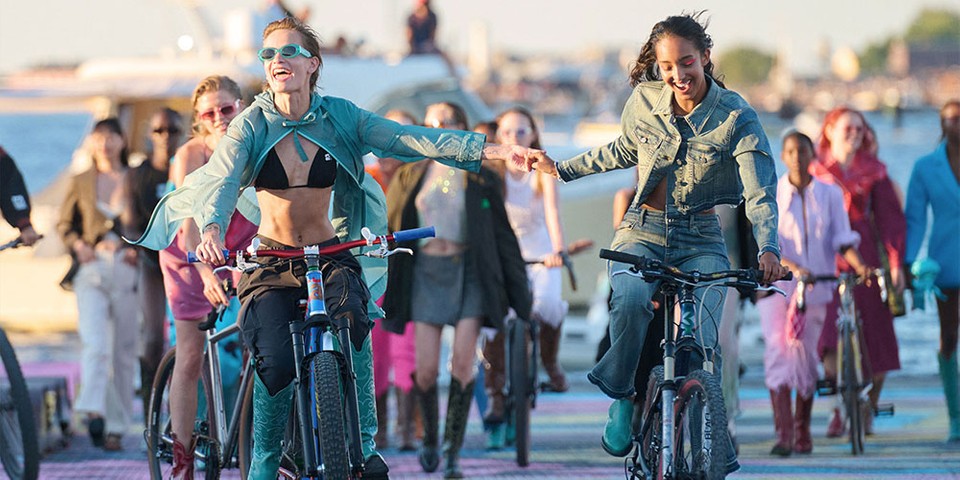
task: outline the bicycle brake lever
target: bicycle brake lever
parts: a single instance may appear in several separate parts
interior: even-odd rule
[[[784,296],[785,297],[787,296],[786,292],[775,286],[771,285],[769,286],[759,286],[754,290],[759,291],[766,291],[778,293]]]

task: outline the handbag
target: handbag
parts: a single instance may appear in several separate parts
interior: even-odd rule
[[[889,310],[894,317],[900,317],[906,315],[906,310],[904,297],[904,293],[896,290],[892,281],[890,262],[884,245],[875,222],[871,201],[868,205],[867,217],[875,242],[883,273],[886,290],[886,302]]]

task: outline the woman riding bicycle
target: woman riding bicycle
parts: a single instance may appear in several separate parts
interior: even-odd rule
[[[768,142],[754,110],[737,93],[727,90],[712,76],[711,39],[695,13],[669,17],[655,25],[630,75],[634,90],[622,113],[622,133],[619,139],[556,165],[545,153],[529,159],[530,166],[566,181],[609,170],[639,166],[638,192],[616,233],[610,249],[661,260],[686,271],[711,272],[730,268],[714,205],[739,203],[744,197],[760,251],[759,266],[767,283],[780,279],[787,270],[780,265],[777,235],[776,176]],[[659,286],[615,273],[631,267],[625,263],[611,262],[608,268],[613,291],[610,327],[611,347],[587,377],[613,400],[601,444],[611,455],[624,456],[631,450],[631,420],[633,415],[634,377],[646,332],[653,315],[651,299]],[[703,342],[706,346],[716,345],[722,292],[705,299],[706,320],[702,326]],[[739,468],[732,457],[728,469]]]
[[[477,169],[482,158],[500,158],[522,162],[527,149],[486,145],[481,135],[400,125],[363,110],[348,101],[314,92],[322,63],[316,32],[296,19],[286,18],[268,24],[260,53],[269,89],[256,97],[254,104],[236,117],[207,164],[186,177],[183,186],[162,199],[144,236],[135,242],[155,249],[168,246],[182,218],[193,217],[201,228],[201,242],[197,248],[198,259],[210,264],[224,264],[222,235],[235,208],[259,226],[258,235],[265,247],[282,249],[314,244],[323,246],[361,237],[360,229],[365,226],[378,233],[386,230],[383,192],[372,177],[364,174],[362,156],[368,152],[410,161],[431,157],[462,168]],[[288,322],[299,314],[297,302],[307,294],[297,262],[262,268],[242,277],[237,292],[246,309],[242,327],[244,340],[253,353],[257,372],[254,390],[254,447],[250,478],[275,478],[278,469],[281,443],[293,393],[295,371]],[[388,468],[373,444],[377,429],[368,312],[379,312],[373,300],[382,294],[385,261],[365,258],[359,262],[347,253],[338,255],[324,267],[325,293],[330,316],[349,321],[360,414],[361,441],[366,465],[364,478],[386,478]],[[240,194],[246,186],[256,188],[256,204]]]
[[[171,431],[173,439],[173,478],[193,478],[193,451],[191,441],[197,408],[197,388],[203,362],[205,334],[196,325],[207,316],[215,305],[227,305],[230,301],[223,290],[219,278],[208,265],[200,263],[187,263],[185,252],[193,252],[200,240],[200,233],[192,218],[185,218],[176,238],[170,246],[160,252],[159,259],[170,308],[173,314],[176,337],[176,357],[170,389],[179,393],[170,398]],[[224,76],[210,76],[200,82],[193,92],[194,126],[195,136],[177,150],[170,172],[170,180],[179,188],[188,174],[207,163],[220,140],[226,134],[229,124],[243,106],[240,88],[233,80]],[[227,248],[234,250],[245,248],[256,233],[258,227],[235,211],[225,235]]]

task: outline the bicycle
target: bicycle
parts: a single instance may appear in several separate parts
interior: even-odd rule
[[[299,302],[304,314],[303,319],[291,319],[290,326],[296,370],[294,403],[282,451],[281,474],[286,478],[311,478],[342,479],[363,477],[365,459],[362,455],[357,395],[351,355],[342,353],[351,345],[349,328],[345,321],[331,318],[327,315],[320,264],[320,258],[355,248],[380,246],[361,255],[382,258],[398,253],[413,254],[409,248],[388,248],[388,243],[410,241],[435,236],[434,227],[425,227],[378,236],[371,234],[367,228],[362,229],[364,239],[323,247],[314,245],[291,250],[258,250],[257,240],[246,252],[223,252],[229,261],[234,260],[236,269],[246,272],[265,266],[254,261],[259,258],[276,258],[288,261],[303,259],[306,263],[307,299]],[[248,382],[240,414],[239,442],[240,448],[238,454],[241,473],[245,478],[249,469],[252,439],[246,436],[252,434],[252,382]],[[195,255],[189,254],[189,261],[196,261]],[[341,392],[335,396],[329,392]]]
[[[2,363],[0,390],[0,460],[7,475],[13,480],[32,480],[38,478],[40,454],[38,443],[38,436],[33,407],[24,377],[14,349],[4,330],[0,328],[0,359]],[[22,241],[19,237],[0,246],[0,251],[21,246]]]
[[[504,412],[506,436],[505,444],[515,446],[517,465],[523,467],[529,466],[530,438],[530,411],[536,408],[537,395],[541,391],[549,391],[548,382],[539,382],[539,326],[537,322],[519,318],[514,315],[506,318],[504,328],[504,344],[506,381],[504,387]],[[573,242],[560,254],[572,288],[576,291],[577,285],[576,277],[570,257],[593,246],[593,240],[582,239]],[[528,265],[544,264],[543,259],[524,261]]]
[[[838,332],[836,382],[824,379],[817,382],[817,395],[826,396],[840,393],[844,410],[852,455],[861,455],[864,450],[865,427],[863,415],[870,414],[877,416],[894,414],[894,404],[879,405],[873,409],[868,396],[872,388],[871,375],[864,375],[864,357],[861,351],[861,322],[856,308],[853,292],[855,286],[868,281],[871,277],[876,278],[881,291],[881,297],[886,301],[887,290],[882,269],[873,269],[864,278],[852,272],[844,272],[837,275],[826,275],[808,276],[800,279],[797,284],[797,309],[803,311],[805,304],[805,285],[823,281],[837,282],[840,300],[837,322]]]
[[[248,409],[244,406],[250,403],[253,385],[252,378],[253,367],[244,348],[242,356],[243,360],[238,381],[238,394],[234,400],[229,422],[227,422],[225,409],[226,399],[221,373],[220,345],[225,344],[227,349],[240,348],[234,336],[240,329],[236,322],[218,331],[217,325],[227,308],[221,305],[196,327],[205,333],[205,342],[198,396],[198,410],[194,430],[196,434],[194,449],[195,458],[201,463],[205,479],[212,480],[219,478],[221,469],[236,468],[240,465],[238,451],[241,428],[250,428],[251,422],[241,423],[242,416]],[[177,350],[171,349],[162,357],[152,387],[147,415],[148,425],[144,433],[148,454],[148,463],[152,480],[168,479],[173,466],[173,444],[169,411],[170,388]]]
[[[632,430],[633,446],[625,461],[625,477],[632,479],[677,479],[696,478],[721,479],[726,476],[729,450],[732,445],[728,436],[726,416],[719,374],[714,373],[715,348],[704,346],[694,333],[699,327],[698,301],[694,293],[695,288],[733,287],[741,291],[765,290],[785,294],[774,286],[761,286],[762,272],[752,269],[731,270],[712,273],[685,272],[656,260],[616,251],[601,249],[599,258],[633,265],[630,269],[617,273],[630,275],[651,283],[660,282],[658,290],[665,298],[667,307],[679,303],[681,313],[679,339],[669,307],[664,312],[663,364],[654,368],[648,378],[645,398],[635,414]]]

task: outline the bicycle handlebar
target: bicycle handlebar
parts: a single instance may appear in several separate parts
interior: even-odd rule
[[[23,245],[23,240],[21,236],[19,236],[14,239],[4,244],[0,245],[0,251],[4,251],[2,250],[17,248]],[[43,238],[43,235],[39,235],[37,239],[38,241]]]
[[[721,271],[710,273],[702,273],[698,271],[686,272],[657,260],[622,252],[601,248],[599,256],[604,259],[633,265],[633,269],[647,277],[654,279],[670,278],[689,283],[711,282],[726,279],[735,279],[759,285],[763,276],[763,271],[756,269],[745,269]],[[788,272],[781,280],[789,280],[793,278],[792,272]]]
[[[401,242],[427,238],[435,236],[435,230],[433,226],[397,231],[392,234],[377,236],[370,234],[368,230],[364,230],[365,239],[352,241],[318,248],[316,254],[321,255],[331,255],[354,248],[363,246],[384,245],[388,242]],[[308,246],[303,248],[283,250],[257,250],[253,252],[242,251],[238,252],[233,252],[223,249],[224,257],[228,260],[235,259],[238,253],[242,256],[251,258],[256,257],[293,258],[304,256],[314,246]],[[199,261],[194,252],[187,252],[187,260],[190,264]]]

